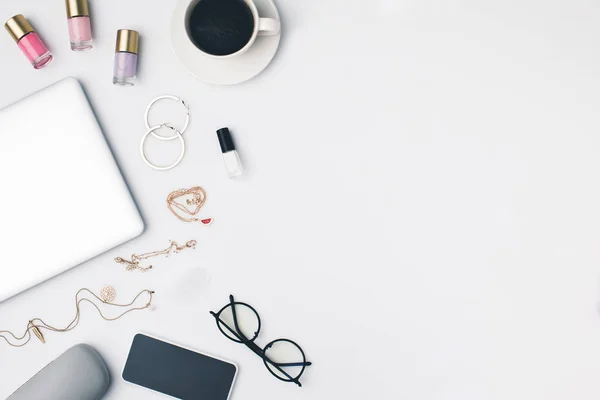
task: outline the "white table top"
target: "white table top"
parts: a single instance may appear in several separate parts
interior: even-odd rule
[[[17,13],[26,14],[56,55],[51,67],[34,72],[7,34],[0,34],[0,107],[69,75],[78,78],[83,84],[148,226],[143,236],[0,305],[0,329],[21,330],[34,315],[59,325],[73,316],[72,296],[82,285],[98,290],[110,283],[124,302],[144,287],[156,290],[157,311],[134,314],[114,323],[103,322],[91,307],[85,307],[80,327],[68,334],[47,334],[48,343],[13,349],[0,342],[0,399],[6,396],[66,349],[82,341],[97,348],[111,368],[113,382],[106,399],[163,399],[119,380],[133,334],[143,331],[236,361],[241,368],[232,399],[398,399],[425,400],[456,399],[591,400],[600,397],[600,334],[599,295],[600,187],[596,182],[600,164],[600,96],[599,8],[593,1],[475,1],[319,0],[278,1],[284,28],[280,50],[270,67],[253,81],[233,87],[209,86],[191,78],[171,53],[168,24],[175,1],[113,0],[92,1],[96,48],[84,54],[70,52],[62,1],[22,0],[0,2],[0,17],[4,20]],[[283,336],[299,342],[314,365],[305,372],[303,389],[276,381],[252,352],[223,338],[208,311],[224,306],[230,293],[258,308],[264,323],[258,344]],[[192,124],[186,136],[189,150],[181,165],[167,174],[150,170],[137,155],[146,103],[164,93],[178,94],[192,106]],[[116,88],[111,83],[115,31],[120,28],[138,29],[142,36],[139,83],[133,88]],[[216,217],[210,228],[183,224],[166,209],[165,196],[174,189],[203,185],[209,193],[206,214]],[[154,262],[157,269],[147,274],[129,273],[111,259],[165,247],[169,240],[199,240],[198,249]],[[223,126],[231,127],[248,171],[247,180],[235,183],[226,178],[214,131]],[[40,238],[32,231],[32,252]],[[10,251],[10,243],[2,243],[1,252]]]

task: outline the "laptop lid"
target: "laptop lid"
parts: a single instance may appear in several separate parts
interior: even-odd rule
[[[5,249],[0,260],[0,302],[135,237],[143,232],[144,224],[79,82],[73,78],[66,78],[0,111],[0,185],[2,192],[0,199],[0,248]]]

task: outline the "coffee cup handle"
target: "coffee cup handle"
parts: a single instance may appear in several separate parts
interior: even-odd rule
[[[259,18],[259,24],[258,35],[260,36],[271,35],[275,35],[279,34],[280,30],[280,21],[276,19],[270,18]]]

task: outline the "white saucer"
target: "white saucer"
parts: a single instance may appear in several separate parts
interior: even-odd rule
[[[256,76],[267,67],[275,55],[279,45],[281,34],[266,36],[259,36],[250,49],[241,55],[225,59],[217,59],[204,54],[190,41],[185,28],[185,15],[188,7],[192,0],[180,0],[174,12],[171,23],[171,41],[175,54],[189,72],[195,77],[207,83],[219,85],[231,85],[241,83],[251,79]],[[280,19],[279,12],[273,0],[254,0],[259,12],[260,17]]]

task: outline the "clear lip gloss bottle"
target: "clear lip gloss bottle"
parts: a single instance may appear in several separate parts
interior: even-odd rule
[[[113,82],[115,85],[130,86],[134,85],[137,72],[137,68],[139,44],[139,32],[132,30],[122,29],[117,32],[116,49],[114,64]]]
[[[42,68],[52,61],[53,57],[47,48],[33,28],[23,15],[19,14],[6,21],[5,28],[18,45],[21,50],[31,63],[35,69],[40,69]]]
[[[90,19],[88,1],[86,0],[66,0],[66,5],[71,49],[74,51],[82,51],[91,49],[93,47],[93,43]]]

